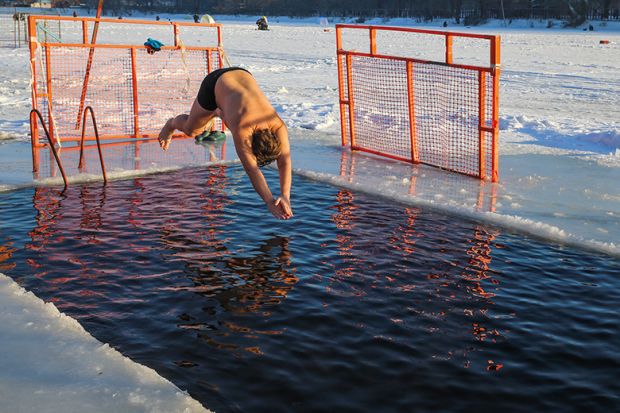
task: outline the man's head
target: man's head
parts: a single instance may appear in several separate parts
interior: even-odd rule
[[[270,129],[256,129],[252,134],[252,151],[256,158],[258,166],[261,167],[269,164],[273,161],[280,155],[281,151],[280,141],[273,133]]]

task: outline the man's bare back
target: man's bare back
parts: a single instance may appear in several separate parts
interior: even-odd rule
[[[252,75],[243,71],[231,71],[221,76],[215,87],[216,100],[220,111],[219,115],[231,131],[233,136],[238,135],[243,137],[251,135],[251,128],[266,128],[275,130],[285,125],[277,114],[277,113],[258,86]]]
[[[271,213],[278,218],[285,219],[292,217],[290,205],[291,169],[290,148],[287,128],[250,73],[240,68],[230,68],[214,72],[205,79],[188,115],[183,114],[168,120],[162,129],[159,136],[160,145],[164,150],[168,150],[173,132],[177,129],[192,137],[211,129],[216,116],[221,118],[232,133],[236,151],[256,191],[267,205]],[[253,145],[257,136],[263,136],[266,130],[267,136],[277,140],[278,151],[276,159],[280,177],[281,196],[274,198],[259,167]]]

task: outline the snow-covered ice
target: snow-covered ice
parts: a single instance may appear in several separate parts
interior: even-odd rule
[[[209,412],[203,406],[151,369],[133,362],[109,346],[98,341],[84,330],[77,321],[59,312],[52,303],[45,303],[31,293],[27,292],[7,276],[0,274],[0,383],[0,412],[80,412],[84,413],[91,412]]]

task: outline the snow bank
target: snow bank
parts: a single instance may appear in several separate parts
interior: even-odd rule
[[[82,412],[150,412],[173,413],[209,412],[203,406],[151,369],[131,361],[109,346],[99,342],[85,331],[77,321],[59,312],[52,303],[45,303],[19,286],[7,276],[0,273],[0,355],[0,408],[1,412],[44,412],[51,413]]]
[[[502,154],[506,155],[519,153],[569,155],[582,156],[587,154],[587,159],[595,161],[606,167],[620,167],[620,164],[613,162],[616,158],[615,154],[620,147],[620,128],[614,122],[601,122],[590,125],[584,123],[576,125],[574,121],[570,121],[557,119],[553,120],[523,115],[516,116],[503,116],[500,120],[500,129],[504,136],[504,140],[507,144],[502,147]]]

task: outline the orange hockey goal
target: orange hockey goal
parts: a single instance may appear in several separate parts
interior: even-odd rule
[[[352,149],[413,163],[421,163],[480,178],[498,182],[499,79],[500,71],[500,36],[492,35],[378,26],[369,26],[336,24],[337,57],[342,143]]]
[[[33,108],[41,112],[54,142],[80,141],[81,137],[82,115],[86,107],[91,106],[98,120],[100,136],[104,140],[118,139],[155,138],[168,118],[189,111],[203,78],[210,72],[223,66],[222,30],[219,24],[108,19],[104,18],[78,18],[34,15],[28,17],[29,40],[32,78],[32,96]],[[39,35],[42,21],[58,21],[63,24],[62,39]],[[156,39],[164,44],[158,52],[150,53],[144,43],[148,38]],[[34,127],[32,140],[33,148],[42,146],[39,137],[40,127]],[[89,37],[90,30],[94,25],[93,36],[100,32],[96,44]],[[95,137],[90,132],[85,138],[92,141]]]

